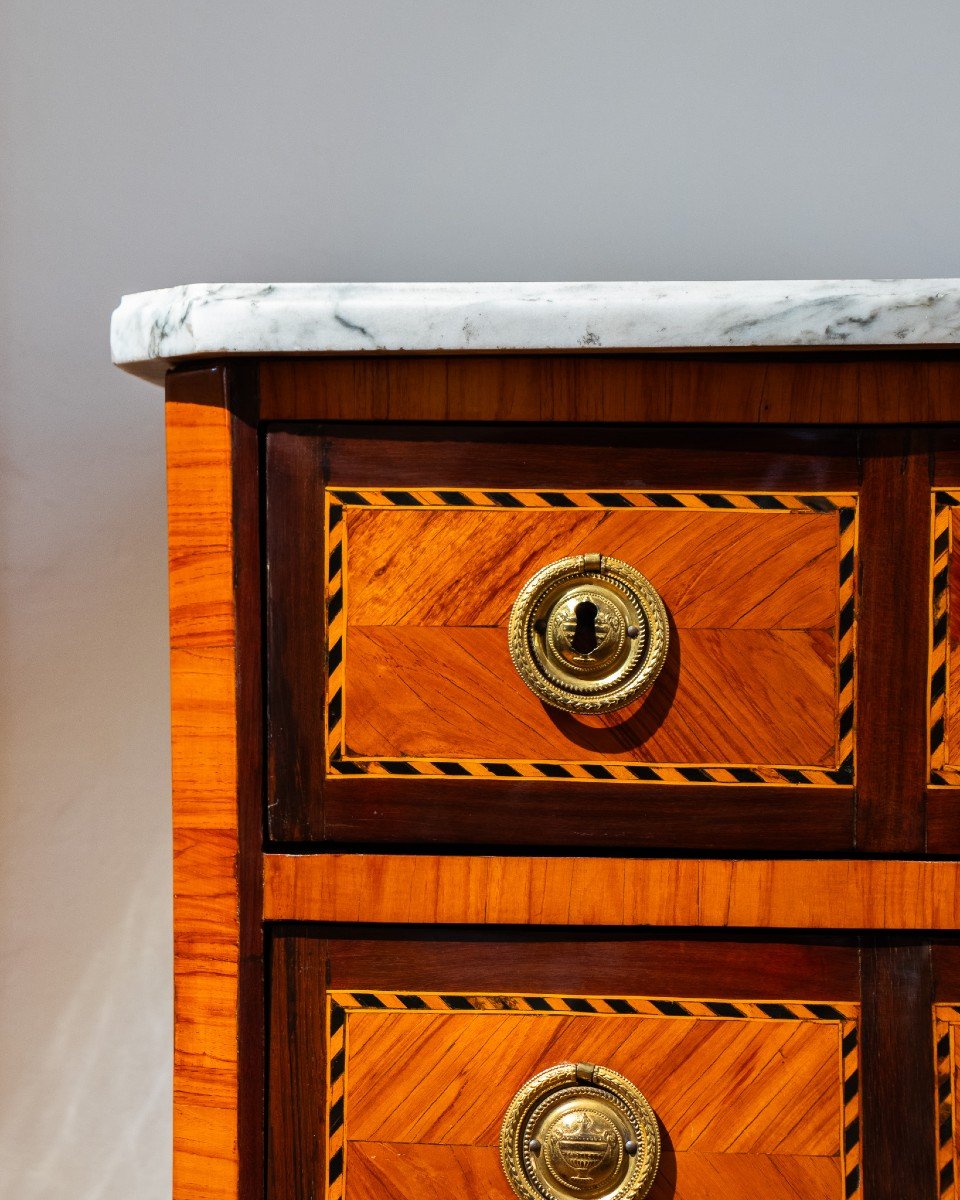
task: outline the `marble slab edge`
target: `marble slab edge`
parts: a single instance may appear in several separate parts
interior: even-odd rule
[[[896,280],[848,280],[557,283],[353,283],[195,284],[124,296],[111,317],[111,352],[116,365],[158,383],[169,366],[181,360],[228,355],[560,351],[600,351],[836,347],[953,346],[960,344],[960,279],[904,279]]]

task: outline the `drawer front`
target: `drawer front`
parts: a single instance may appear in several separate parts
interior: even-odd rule
[[[960,560],[957,551],[960,544],[960,488],[936,490],[933,494],[933,535],[931,595],[933,610],[931,616],[930,707],[930,779],[933,786],[960,787],[960,688],[956,683],[960,662]]]
[[[958,1173],[958,1126],[956,1113],[958,1084],[957,1038],[960,1033],[960,1004],[939,1004],[934,1006],[934,1031],[937,1066],[938,1133],[937,1141],[938,1191],[941,1200],[956,1200]]]
[[[271,1021],[268,1200],[439,1200],[453,1192],[470,1200],[594,1200],[616,1193],[619,1180],[611,1163],[629,1139],[609,1137],[610,1159],[595,1144],[579,1145],[581,1181],[559,1172],[531,1184],[530,1135],[543,1139],[533,1154],[566,1154],[551,1126],[551,1112],[567,1113],[576,1139],[589,1143],[602,1132],[610,1096],[590,1091],[615,1071],[628,1085],[613,1095],[629,1105],[646,1102],[650,1125],[634,1122],[635,1155],[655,1200],[728,1200],[732,1196],[763,1195],[786,1200],[849,1200],[860,1195],[930,1197],[937,1155],[952,1162],[955,1004],[931,1010],[930,950],[824,936],[587,931],[472,931],[342,927],[286,930],[274,940]],[[601,1124],[576,1124],[599,1107]],[[614,1180],[589,1175],[605,1165]],[[942,1120],[937,1124],[937,1068]],[[656,1137],[660,1153],[646,1153]]]
[[[545,431],[456,434],[405,429],[381,440],[355,431],[277,430],[268,435],[266,455],[268,826],[277,841],[408,841],[837,850],[852,846],[858,644],[859,501],[855,434],[735,433],[718,447],[716,431],[564,431],[554,446]],[[559,600],[517,616],[533,576],[567,559],[580,563],[575,583],[592,586],[618,562],[646,578],[661,606],[654,624],[598,609],[592,644],[613,629],[639,639],[638,667],[665,645],[662,666],[647,689],[612,707],[546,702],[522,660],[527,642],[510,628],[580,634]],[[629,805],[642,795],[644,822],[638,823]]]
[[[935,488],[930,492],[929,562],[929,664],[927,674],[927,715],[928,849],[935,854],[960,854],[960,656],[960,444],[954,431],[939,434],[937,445]]]
[[[860,1197],[858,1005],[834,1003],[817,1005],[678,998],[337,992],[329,993],[329,1064],[328,1154],[331,1200],[364,1200],[387,1196],[416,1200],[426,1195],[440,1197],[453,1188],[470,1196],[510,1196],[498,1144],[507,1108],[531,1077],[556,1064],[586,1062],[616,1071],[637,1085],[656,1115],[664,1150],[650,1195],[715,1197],[759,1193],[774,1199]]]
[[[957,1111],[960,1094],[960,945],[951,939],[934,947],[934,979],[936,1004],[933,1009],[933,1033],[935,1044],[937,1112],[937,1194],[941,1200],[957,1200],[960,1182],[960,1122]]]
[[[927,703],[925,776],[927,784],[927,848],[932,853],[955,856],[960,854],[960,671],[960,435],[955,427],[936,430],[931,436],[933,451],[933,476],[926,497],[928,508],[926,571],[928,586],[926,615],[929,622],[929,665],[926,673]]]
[[[819,784],[850,784],[853,772],[855,496],[837,494],[507,491],[436,489],[328,489],[326,496],[328,564],[328,770],[336,775],[447,775],[464,780],[519,777],[565,780]],[[595,552],[638,567],[662,597],[671,621],[669,647],[662,671],[645,696],[609,713],[587,716],[544,704],[524,682],[511,660],[507,629],[512,606],[527,579],[557,559]]]

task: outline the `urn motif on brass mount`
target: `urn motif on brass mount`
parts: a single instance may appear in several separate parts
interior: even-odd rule
[[[501,1161],[509,1184],[520,1200],[642,1200],[652,1184],[659,1164],[660,1140],[656,1117],[644,1096],[629,1080],[611,1069],[587,1063],[561,1063],[534,1076],[517,1092],[505,1115],[500,1136]]]

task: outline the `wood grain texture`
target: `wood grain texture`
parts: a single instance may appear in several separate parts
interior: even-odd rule
[[[940,933],[930,938],[933,966],[935,999],[940,1002],[960,1004],[960,938]]]
[[[960,511],[954,508],[949,512],[949,524],[950,552],[948,570],[947,609],[947,675],[948,683],[945,696],[945,739],[943,765],[948,769],[952,767],[960,775],[960,689],[957,685],[958,670],[960,670],[960,555],[956,552],[960,544]],[[951,497],[960,501],[960,493],[950,492]]]
[[[548,708],[522,683],[509,656],[506,628],[423,628],[409,627],[347,628],[343,757],[347,760],[400,759],[501,760],[519,766],[532,760],[572,764],[587,762],[634,762],[654,766],[778,768],[824,771],[839,767],[837,748],[836,641],[833,630],[789,629],[674,629],[666,663],[648,695],[624,708],[598,716],[582,716]],[[682,775],[665,773],[671,783],[689,782]]]
[[[860,557],[857,698],[858,726],[857,767],[857,848],[874,853],[924,852],[925,846],[925,802],[928,765],[927,732],[927,678],[929,614],[931,447],[928,431],[910,428],[868,431],[863,436],[863,481],[860,494]]]
[[[937,1189],[939,1200],[955,1200],[957,1193],[957,1182],[960,1175],[960,1142],[958,1138],[957,1115],[958,1083],[957,1039],[960,1008],[950,1005],[934,1005],[934,1012],[937,1124],[936,1150],[937,1158]]]
[[[630,782],[631,804],[610,795],[608,784],[578,777],[559,788],[521,779],[475,778],[469,798],[457,781],[437,776],[377,778],[373,793],[353,779],[324,778],[324,703],[321,672],[303,669],[326,641],[322,548],[318,545],[325,488],[377,480],[385,485],[415,487],[446,479],[456,486],[528,487],[533,474],[545,485],[585,489],[617,486],[691,489],[732,487],[747,493],[783,489],[800,494],[850,490],[857,482],[856,434],[849,430],[602,427],[384,425],[327,427],[305,424],[268,429],[266,440],[267,505],[269,832],[274,842],[381,842],[643,847],[709,850],[749,849],[762,853],[853,849],[852,789],[834,780],[825,788],[809,780],[798,795],[788,795],[796,781],[753,782],[748,790],[710,786],[675,774],[669,787]],[[708,739],[716,736],[710,721],[698,730]],[[727,597],[736,606],[736,589],[731,578]],[[695,582],[686,606],[695,614]],[[561,737],[552,724],[544,727],[544,736]],[[776,738],[776,722],[771,723],[762,736]]]
[[[926,804],[927,826],[927,851],[931,854],[960,856],[960,788],[940,787],[928,788]]]
[[[347,1018],[347,1141],[496,1146],[502,1119],[511,1099],[527,1079],[555,1061],[599,1062],[633,1079],[652,1104],[676,1151],[697,1149],[717,1153],[837,1156],[842,1113],[838,1023],[834,1022],[496,1014],[350,1013]],[[384,1086],[384,1061],[403,1087]]]
[[[326,677],[321,652],[327,641],[326,606],[324,602],[325,561],[323,552],[303,553],[305,533],[315,538],[324,529],[323,468],[326,440],[318,437],[272,435],[266,438],[265,456],[266,630],[265,694],[267,714],[267,827],[271,836],[289,841],[308,834],[322,840],[322,807],[317,803],[323,792],[324,758],[319,746],[326,719]]]
[[[481,848],[508,845],[513,847],[606,848],[622,854],[632,849],[723,852],[750,850],[767,854],[848,852],[854,850],[854,795],[852,787],[751,786],[743,788],[687,783],[634,783],[624,788],[571,781],[556,789],[538,779],[474,780],[466,790],[458,779],[429,777],[413,778],[379,778],[362,794],[354,780],[327,780],[321,806],[315,800],[294,829],[306,838],[358,844],[416,843],[427,844],[459,843]],[[276,827],[290,831],[275,810]]]
[[[634,924],[694,926],[842,929],[954,929],[960,927],[960,863],[931,861],[810,860],[576,859],[386,855],[345,855],[305,856],[265,854],[264,911],[266,920],[512,924]]]
[[[251,731],[259,725],[257,673],[259,624],[256,501],[256,434],[238,412],[238,377],[219,367],[175,373],[168,382],[167,420],[173,754],[175,1009],[174,1112],[174,1195],[177,1200],[253,1200],[260,1188],[262,1125],[262,1030],[260,888],[258,802],[258,741]],[[246,498],[238,499],[238,482]]]
[[[862,951],[862,1018],[861,1047],[864,1191],[873,1200],[934,1200],[936,1194],[936,1086],[934,1070],[933,1023],[934,989],[930,946],[905,942],[898,944],[866,944]]]
[[[960,1033],[960,942],[954,937],[939,936],[934,938],[931,948],[933,997],[937,1002],[933,1008],[934,1063],[936,1094],[936,1133],[934,1142],[936,1158],[936,1193],[940,1200],[956,1200],[960,1178],[960,1122],[957,1111],[960,1094],[960,1057],[958,1053]],[[930,795],[944,795],[944,790],[938,789]]]
[[[493,1014],[348,1014],[347,1023],[345,1196],[371,1196],[386,1177],[386,1194],[412,1199],[421,1195],[420,1172],[426,1164],[436,1187],[445,1172],[448,1190],[458,1186],[465,1160],[469,1173],[488,1185],[485,1194],[510,1195],[500,1170],[497,1143],[502,1115],[521,1084],[546,1065],[561,1061],[598,1061],[634,1079],[652,1104],[666,1136],[666,1179],[694,1195],[706,1171],[735,1188],[746,1180],[765,1180],[772,1196],[790,1197],[795,1179],[816,1179],[819,1195],[833,1199],[841,1193],[840,1136],[844,1109],[838,1023],[611,1017],[552,1017]],[[386,1085],[381,1066],[386,1059],[403,1088]],[[353,1168],[356,1151],[361,1161],[359,1187],[354,1186]]]
[[[346,508],[343,552],[346,604],[344,752],[351,758],[426,758],[534,760],[622,760],[672,764],[837,766],[837,643],[839,536],[837,512],[602,510],[499,510]],[[598,550],[639,567],[659,591],[672,617],[672,644],[667,666],[649,695],[629,708],[597,718],[577,718],[548,709],[520,682],[507,649],[506,627],[513,601],[532,573],[562,556]]]
[[[531,574],[556,559],[602,545],[608,555],[634,563],[656,586],[679,629],[821,629],[831,627],[836,615],[838,529],[836,512],[820,513],[799,507],[782,513],[751,509],[715,511],[686,492],[675,501],[695,505],[688,508],[537,507],[472,509],[429,505],[417,508],[347,507],[345,511],[348,545],[347,579],[350,589],[349,623],[361,627],[506,627],[514,598]],[[626,502],[641,505],[647,493],[620,492]],[[524,490],[520,498],[533,505],[538,495]],[[572,506],[582,497],[566,491]]]
[[[957,786],[960,782],[960,690],[957,686],[957,673],[960,668],[960,555],[957,550],[960,533],[960,490],[936,490],[933,496],[933,540],[931,592],[932,596],[930,676],[930,780],[935,785]]]
[[[274,941],[271,969],[270,1039],[267,1126],[267,1197],[288,1200],[320,1200],[326,1163],[325,1123],[317,1117],[324,1105],[327,1045],[323,1020],[313,1018],[326,1012],[325,972],[328,953],[326,940],[310,938],[279,938]]]
[[[766,492],[851,492],[859,486],[856,428],[763,426],[579,424],[522,423],[469,425],[424,423],[319,425],[306,422],[269,427],[268,439],[325,437],[325,464],[330,486],[351,486],[377,479],[382,487],[417,487],[446,477],[458,488],[523,487],[533,479],[550,481],[552,486],[602,491],[612,486],[652,490],[732,490]]]
[[[713,1174],[735,1189],[743,1167],[748,1179],[768,1179],[775,1195],[789,1196],[796,1179],[820,1179],[824,1195],[859,1196],[858,1049],[856,1006],[731,1003],[636,998],[484,996],[330,992],[331,1030],[345,1028],[344,1158],[338,1158],[336,1194],[354,1195],[353,1166],[357,1150],[362,1158],[360,1195],[383,1162],[392,1164],[386,1191],[397,1196],[418,1196],[417,1172],[426,1164],[433,1174],[447,1170],[451,1186],[459,1179],[462,1150],[472,1173],[496,1183],[500,1121],[515,1092],[535,1073],[555,1061],[600,1061],[638,1082],[656,1112],[665,1140],[666,1181],[691,1193]],[[391,1078],[404,1083],[393,1087],[381,1071],[384,1059],[391,1063]],[[823,1160],[832,1161],[832,1171],[823,1171]]]
[[[263,416],[270,420],[637,422],[827,423],[938,422],[960,420],[960,358],[949,352],[843,352],[828,354],[813,352],[797,353],[598,355],[355,356],[263,360],[260,365]]]
[[[353,1143],[350,1148],[350,1172],[347,1200],[449,1200],[452,1191],[461,1196],[482,1197],[486,1200],[514,1200],[495,1153],[486,1147],[375,1144]],[[729,1200],[733,1197],[762,1196],[787,1200],[842,1200],[842,1176],[837,1159],[809,1156],[730,1155],[695,1152],[674,1152],[668,1149],[663,1152],[658,1175],[649,1194],[649,1200]]]
[[[751,994],[755,1002],[774,1001],[771,1013],[780,1020],[784,1002],[805,1015],[832,1015],[806,1006],[821,1001],[844,1016],[854,1008],[859,993],[858,955],[850,940],[827,934],[789,936],[759,932],[667,932],[641,929],[446,928],[437,926],[279,926],[274,942],[274,1004],[284,1008],[270,1056],[276,1061],[270,1102],[271,1144],[284,1157],[279,1171],[271,1171],[269,1200],[318,1200],[326,1191],[326,1164],[317,1163],[316,1147],[326,1107],[323,1095],[324,1069],[318,1046],[328,1026],[321,998],[325,986],[361,994],[358,1003],[400,1004],[382,993],[402,981],[407,990],[435,992],[433,999],[420,995],[427,1005],[443,1002],[448,992],[500,991],[506,987],[516,998],[551,995],[560,987],[562,996],[631,996],[639,983],[656,996],[713,995],[718,1001],[738,1001],[746,1015],[755,1013],[741,998]],[[511,1200],[491,1146],[352,1140],[348,1148],[347,1196],[448,1196],[452,1191]],[[750,1153],[742,1156],[708,1151],[701,1145],[676,1151],[668,1139],[657,1186],[662,1200],[679,1194],[725,1200],[738,1192],[736,1184],[794,1188],[800,1198],[842,1196],[839,1170],[834,1158]],[[402,1066],[374,1039],[367,1043],[368,1090],[378,1112],[393,1097],[406,1107],[386,1121],[406,1121],[408,1130],[424,1118],[404,1099],[428,1058],[432,1077],[443,1071],[446,1047],[448,1073],[464,1050],[458,1037],[432,1038]],[[717,1031],[730,1053],[743,1054],[737,1066],[721,1054],[706,1069],[711,1086],[717,1078],[754,1106],[771,1073],[784,1069],[750,1056],[762,1044],[746,1034],[743,1045],[729,1032]],[[684,1111],[677,1112],[686,1142],[736,1140],[736,1111],[718,1115],[701,1127]],[[475,1095],[478,1066],[487,1081],[497,1081],[482,1057],[467,1064],[446,1094],[458,1111],[466,1110],[466,1096]],[[631,1060],[630,1073],[655,1074],[664,1096],[678,1098],[682,1081],[671,1077],[668,1062]],[[840,1138],[815,1119],[783,1137],[796,1144]],[[770,1118],[760,1117],[771,1139],[790,1122],[788,1106],[774,1099]],[[715,1031],[680,1042],[686,1053],[710,1057],[706,1043]],[[800,1046],[788,1039],[785,1054],[818,1077]],[[569,1013],[545,1019],[559,1022],[576,1043],[576,1028]],[[524,1041],[505,1028],[515,1055],[530,1057]],[[469,1117],[479,1123],[488,1111],[485,1095]],[[809,1093],[802,1099],[803,1112],[818,1108],[819,1097]],[[711,1108],[710,1087],[693,1099]],[[444,1116],[425,1104],[438,1128]],[[406,1191],[414,1172],[419,1172],[415,1193]],[[839,1050],[831,1061],[835,1078],[841,1062]],[[601,1026],[591,1036],[607,1045]],[[558,1006],[567,1002],[554,995],[547,1003]],[[688,1010],[704,1011],[703,1003],[688,1004]],[[753,1134],[741,1126],[739,1137],[749,1139]],[[365,1120],[366,1104],[354,1109]]]
[[[442,992],[449,987],[479,993],[553,994],[570,990],[579,995],[630,995],[643,986],[653,996],[706,994],[727,1000],[750,995],[757,1001],[810,1000],[855,1001],[859,996],[859,960],[849,935],[748,930],[671,930],[637,927],[570,928],[469,926],[301,926],[279,926],[278,942],[327,941],[329,986],[337,990],[387,991],[399,981],[415,991]],[[954,993],[960,1000],[960,982]]]
[[[955,669],[951,682],[948,660],[955,657],[955,647],[960,644],[957,623],[960,618],[960,605],[950,602],[960,586],[960,558],[955,552],[957,529],[955,509],[941,509],[937,503],[932,536],[936,544],[931,558],[934,577],[931,652],[931,697],[930,710],[931,782],[927,795],[927,848],[930,853],[960,855],[960,763],[947,771],[948,757],[958,758],[956,750],[950,752],[947,744],[952,741],[956,747],[960,731],[956,721],[956,696]],[[934,486],[956,495],[960,494],[960,431],[955,427],[948,427],[934,432]],[[943,680],[935,680],[934,673],[938,666],[942,668]],[[948,715],[947,692],[955,699]],[[942,740],[937,747],[937,725],[939,721]],[[947,544],[943,546],[939,539],[945,531]],[[946,728],[949,715],[951,728]]]
[[[227,370],[228,401],[231,417],[234,556],[233,569],[236,622],[237,785],[238,861],[236,871],[239,901],[238,1044],[239,1085],[238,1106],[238,1147],[241,1167],[239,1184],[240,1200],[262,1200],[265,1158],[264,1115],[266,1057],[264,947],[262,912],[263,782],[262,637],[260,531],[260,460],[257,376],[250,363],[233,362]]]
[[[928,721],[930,782],[936,784],[949,782],[943,770],[948,761],[948,744],[952,721],[948,708],[948,670],[950,654],[950,596],[955,581],[951,578],[954,568],[952,549],[955,531],[952,506],[957,498],[956,493],[937,489],[932,495],[932,519],[930,566],[931,571],[930,600],[929,712]]]
[[[931,430],[935,452],[934,471],[934,483],[935,487],[960,488],[960,423]]]

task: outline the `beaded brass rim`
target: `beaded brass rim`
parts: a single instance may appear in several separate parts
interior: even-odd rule
[[[652,1186],[659,1163],[660,1139],[656,1117],[648,1101],[630,1081],[612,1069],[587,1063],[561,1063],[533,1076],[515,1095],[504,1118],[500,1138],[501,1159],[506,1178],[519,1200],[642,1200]]]
[[[605,713],[625,706],[650,687],[663,667],[668,647],[669,629],[665,605],[653,585],[637,569],[618,559],[596,554],[563,557],[536,572],[521,590],[513,606],[508,627],[509,652],[520,677],[539,698],[549,705],[576,713]]]

